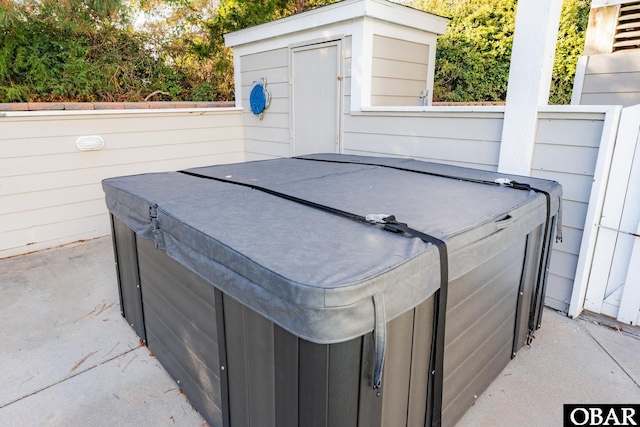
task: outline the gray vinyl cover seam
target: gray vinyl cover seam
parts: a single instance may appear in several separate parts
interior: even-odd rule
[[[362,224],[251,189],[170,172],[105,179],[103,183],[108,210],[143,238],[153,240],[173,258],[224,292],[301,338],[317,343],[335,343],[355,338],[373,330],[374,318],[372,295],[384,294],[387,321],[427,300],[439,287],[439,258],[437,248],[420,240],[383,231],[379,226]],[[495,256],[544,222],[546,218],[546,198],[541,194],[371,166],[303,161],[295,158],[270,160],[192,169],[196,173],[247,182],[361,215],[376,213],[394,214],[399,221],[445,241],[449,250],[449,276],[452,281]],[[381,158],[327,154],[306,157],[386,164],[443,174],[493,180],[506,175],[407,159]],[[556,215],[560,205],[561,187],[556,182],[525,177],[505,176],[551,193],[551,216]],[[158,229],[154,230],[149,208],[156,207]]]

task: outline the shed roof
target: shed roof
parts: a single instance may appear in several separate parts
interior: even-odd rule
[[[317,28],[359,18],[368,17],[436,34],[445,34],[448,19],[437,15],[385,0],[344,0],[339,2],[270,22],[233,32],[224,35],[226,45],[232,47],[282,36],[300,31]]]

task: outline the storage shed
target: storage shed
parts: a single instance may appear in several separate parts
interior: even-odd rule
[[[225,43],[234,50],[236,104],[244,108],[245,147],[249,160],[265,158],[264,152],[285,157],[321,152],[341,153],[342,113],[347,112],[357,113],[369,107],[382,106],[409,106],[430,105],[433,89],[436,37],[445,32],[448,19],[385,0],[345,0],[331,5],[225,35]],[[250,98],[256,84],[265,83],[270,98],[266,109],[256,115],[252,112]]]
[[[123,315],[212,426],[269,426],[378,427],[453,425],[529,339],[539,325],[553,234],[562,194],[557,182],[404,159],[326,154],[225,165],[107,179],[102,183],[111,215]]]

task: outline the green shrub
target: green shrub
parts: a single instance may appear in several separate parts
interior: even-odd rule
[[[105,9],[106,1],[70,0],[63,2],[46,0],[37,2],[15,3],[12,15],[0,15],[0,93],[0,102],[53,101],[142,101],[154,92],[155,100],[189,100],[192,87],[201,84],[204,76],[189,75],[189,68],[175,66],[175,61],[170,61],[167,53],[154,47],[148,34],[135,32],[127,25],[125,17],[119,18],[114,9]],[[90,11],[98,4],[100,13]],[[191,71],[198,69],[197,63]]]

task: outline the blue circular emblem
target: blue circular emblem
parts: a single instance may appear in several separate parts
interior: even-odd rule
[[[249,100],[251,109],[254,115],[259,115],[260,119],[262,119],[264,110],[269,107],[270,98],[270,94],[266,87],[266,78],[261,78],[260,82],[254,82],[254,85],[251,91]]]
[[[252,112],[257,115],[263,112],[266,106],[266,97],[264,91],[264,87],[260,84],[256,84],[253,88],[250,95],[250,104]]]

